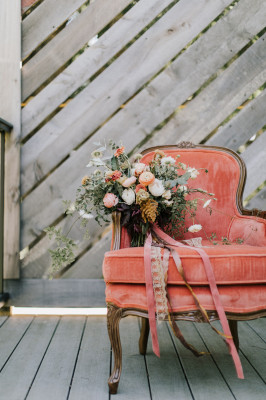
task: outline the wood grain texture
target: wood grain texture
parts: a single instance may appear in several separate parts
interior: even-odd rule
[[[238,379],[234,370],[233,363],[229,354],[224,354],[225,348],[220,337],[207,327],[201,324],[196,324],[195,326],[197,330],[206,344],[209,351],[210,351],[213,358],[217,364],[229,387],[236,399],[243,397],[252,398],[254,395],[256,400],[263,400],[265,393],[265,385],[244,356],[240,350],[240,357],[244,372],[245,379],[243,380]],[[242,327],[248,323],[246,322],[238,321],[238,325],[241,332],[240,337],[240,343],[241,349],[246,348],[247,343],[245,342]],[[256,334],[250,330],[247,334],[249,338],[249,343],[248,347],[250,347],[256,338]],[[219,329],[222,329],[218,321],[213,324]],[[252,325],[257,321],[252,321]],[[244,343],[241,345],[242,339]]]
[[[81,340],[85,322],[85,317],[76,317],[74,322],[72,317],[64,317],[61,320],[43,360],[38,372],[38,374],[34,381],[28,394],[27,399],[32,400],[47,400],[48,398],[51,400],[66,400],[76,359]]]
[[[223,8],[225,4],[223,1],[212,3],[212,7],[208,8],[208,13],[202,11],[206,0],[196,2],[192,12],[187,2],[179,2],[138,40],[107,69],[46,125],[46,129],[42,129],[30,140],[23,146],[22,153],[22,188],[23,192],[27,191],[33,183],[50,170],[56,162],[59,153],[64,154],[74,148],[118,108],[151,77],[162,67],[215,17]],[[32,148],[37,156],[32,156]],[[189,19],[190,27],[185,23]],[[47,159],[47,150],[51,156]],[[62,138],[64,138],[64,146],[62,146]],[[74,130],[76,134],[72,135]]]
[[[63,65],[95,35],[129,4],[132,0],[118,0],[114,2],[110,2],[106,0],[98,0],[87,7],[72,23],[68,25],[51,41],[31,59],[26,63],[22,69],[22,77],[23,81],[22,92],[22,99],[25,99],[39,87],[54,73]]]
[[[266,187],[264,187],[259,193],[250,200],[246,206],[247,209],[251,209],[255,208],[261,210],[266,210]]]
[[[150,379],[150,383],[152,398],[154,400],[161,400],[162,398],[166,400],[172,400],[173,398],[188,399],[186,400],[192,399],[192,395],[189,386],[182,369],[182,362],[178,357],[168,331],[166,323],[160,323],[157,327],[159,343],[161,351],[160,358],[156,357],[152,351],[151,340],[149,339],[146,359],[148,372]]]
[[[84,0],[57,0],[56,2],[52,0],[44,0],[33,12],[22,21],[22,59],[28,55],[54,31],[76,10],[84,3]]]
[[[157,0],[153,1],[139,2],[121,18],[92,46],[88,48],[71,64],[24,107],[22,111],[22,137],[24,137],[29,133],[46,117],[68,97],[118,52],[165,7],[170,3],[170,0]]]
[[[232,399],[234,398],[230,390],[224,380],[222,375],[217,371],[218,367],[210,356],[207,355],[197,358],[190,352],[186,349],[174,338],[179,356],[181,357],[184,370],[191,388],[192,394],[199,399],[209,398],[222,399]],[[193,323],[189,322],[178,321],[178,325],[187,341],[201,351],[207,351],[206,346],[196,330]],[[225,358],[230,356],[226,347],[221,339],[221,349],[224,353]],[[213,381],[215,378],[215,385],[202,384],[204,382]],[[231,374],[234,372],[232,365]]]
[[[201,140],[220,122],[252,93],[262,83],[265,78],[265,73],[266,57],[264,37],[263,36],[214,81],[183,110],[178,113],[175,117],[149,140],[146,146],[172,142],[177,142],[183,139],[190,139],[196,142]],[[77,178],[78,171],[75,173],[74,165],[86,165],[88,158],[87,154],[91,152],[92,144],[95,140],[95,136],[86,142],[81,148],[66,161],[64,166],[69,172],[68,174],[60,173],[60,167],[52,174],[27,197],[22,205],[25,224],[23,235],[28,238],[33,235],[30,231],[41,218],[40,227],[45,219],[49,225],[55,219],[58,212],[58,208],[61,203],[60,198],[64,192],[66,199],[73,192]],[[131,135],[127,140],[127,149],[129,150],[137,144],[140,139],[137,131],[134,136]],[[47,187],[52,195],[51,199],[53,206],[49,205],[49,211],[45,199],[45,192],[47,196]],[[97,140],[101,140],[107,137],[102,132],[98,132],[97,136]],[[114,140],[119,139],[120,135],[115,132],[113,136]],[[257,63],[254,53],[259,57],[261,62]],[[42,200],[37,204],[37,198]]]
[[[85,330],[74,375],[69,397],[69,400],[86,400],[91,399],[104,400],[108,400],[107,379],[110,367],[110,345],[107,333],[106,320],[100,317],[88,317]],[[100,343],[100,346],[95,346],[95,343]]]
[[[4,244],[4,272],[6,278],[19,278],[19,248],[20,204],[19,200],[20,186],[20,146],[18,142],[20,135],[21,128],[20,107],[21,87],[20,72],[20,55],[21,51],[20,46],[21,41],[20,24],[21,14],[20,7],[21,5],[19,0],[15,0],[11,2],[7,0],[0,1],[0,24],[2,35],[5,39],[0,41],[0,52],[1,56],[0,71],[0,91],[2,99],[0,105],[0,116],[13,125],[13,129],[11,133],[6,135],[5,158],[5,187]]]
[[[221,123],[258,88],[265,82],[266,76],[266,43],[265,34],[238,58],[199,94],[181,110],[158,132],[154,136],[148,144],[157,145],[165,142],[176,143],[183,140],[191,140],[195,143],[199,143]]]
[[[266,157],[266,132],[263,132],[258,138],[258,139],[253,142],[241,155],[245,162],[247,167],[247,180],[246,185],[244,190],[243,199],[244,199],[255,190],[256,190],[258,186],[262,184],[266,179],[266,165],[265,161]]]
[[[0,343],[0,369],[2,369],[7,361],[26,331],[33,319],[32,317],[15,317],[13,318],[9,318],[6,322],[1,328]]]
[[[253,100],[248,103],[241,111],[226,124],[218,129],[219,130],[211,138],[205,143],[209,145],[214,145],[228,147],[236,151],[240,146],[244,144],[266,124],[266,117],[265,113],[266,105],[266,89],[260,95]]]
[[[0,375],[1,390],[5,393],[6,398],[19,400],[25,398],[39,366],[46,351],[58,321],[58,317],[39,317],[33,321],[33,322],[20,342]]]

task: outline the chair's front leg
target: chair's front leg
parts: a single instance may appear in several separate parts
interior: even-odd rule
[[[141,317],[141,331],[139,341],[139,350],[140,354],[145,355],[146,355],[147,344],[148,340],[150,326],[149,328],[149,322],[148,318]]]
[[[122,351],[120,338],[119,327],[120,320],[122,316],[122,309],[115,306],[111,304],[107,304],[108,311],[107,316],[107,322],[108,332],[109,336],[114,357],[114,365],[113,370],[108,381],[109,389],[110,394],[116,394],[117,392],[119,382],[122,368]]]
[[[237,320],[228,320],[229,325],[230,329],[233,339],[235,346],[238,352],[239,350],[239,342],[238,331]]]

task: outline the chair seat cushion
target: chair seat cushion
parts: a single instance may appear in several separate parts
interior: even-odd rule
[[[218,285],[253,284],[266,283],[266,247],[260,247],[244,245],[223,245],[211,246],[203,246],[210,259]],[[121,283],[145,283],[144,256],[144,247],[139,247],[135,248],[128,248],[106,252],[103,264],[103,275],[106,282]],[[207,277],[205,272],[204,265],[200,256],[194,249],[184,248],[177,248],[188,282],[192,285],[208,285]],[[184,285],[184,281],[178,272],[172,257],[170,255],[168,273],[168,285]]]
[[[237,285],[235,286],[219,286],[219,290],[221,301],[226,312],[239,313],[251,313],[266,309],[266,285]],[[106,285],[106,301],[114,304],[122,308],[133,308],[147,311],[147,306],[146,289],[145,285],[135,284],[126,284],[110,283]],[[197,307],[191,294],[187,288],[183,286],[168,286],[168,293],[173,311],[178,312],[197,310]],[[199,300],[206,310],[215,310],[215,308],[210,291],[209,287],[200,286],[193,289]]]

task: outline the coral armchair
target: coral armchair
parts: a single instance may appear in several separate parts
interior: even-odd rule
[[[208,174],[203,173],[198,176],[196,185],[213,193],[217,199],[212,216],[203,209],[197,214],[197,222],[204,227],[205,239],[215,233],[218,239],[218,245],[203,239],[203,247],[210,259],[222,302],[236,347],[238,347],[237,321],[254,319],[266,315],[266,212],[243,210],[242,205],[242,195],[246,176],[245,165],[238,155],[229,149],[182,143],[180,145],[159,147],[168,155],[173,156],[180,155],[180,161],[196,168],[208,169]],[[120,213],[113,213],[113,233],[111,250],[104,255],[103,272],[106,285],[106,301],[108,309],[107,323],[110,340],[114,355],[114,368],[108,382],[110,393],[116,394],[121,373],[122,349],[119,334],[119,323],[121,318],[131,315],[142,317],[142,327],[139,343],[140,353],[145,355],[149,331],[148,310],[145,286],[144,255],[144,247],[132,248],[126,230],[120,226]],[[194,249],[181,247],[178,251],[188,281],[201,303],[207,311],[210,321],[218,319],[201,258]],[[167,288],[175,320],[183,320],[202,322],[203,318],[174,264],[173,259],[170,255]],[[143,152],[142,162],[148,163],[154,155],[154,147]],[[196,236],[187,231],[185,240]]]

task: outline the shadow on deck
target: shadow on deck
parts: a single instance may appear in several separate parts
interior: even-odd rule
[[[138,352],[139,320],[133,317],[128,317],[121,321],[121,338],[123,346],[123,369],[118,394],[109,397],[107,382],[112,360],[105,317],[1,317],[0,318],[0,384],[1,398],[12,400],[62,400],[105,399],[142,400],[151,399],[210,400],[216,399],[227,400],[231,399],[262,400],[266,398],[266,318],[247,322],[239,322],[240,354],[246,380],[239,380],[236,375],[232,361],[222,339],[212,331],[208,325],[185,322],[178,323],[186,338],[199,349],[212,353],[198,359],[180,345],[172,336],[167,324],[162,322],[158,327],[161,355],[160,360],[151,352],[150,340],[147,354],[144,358]]]

